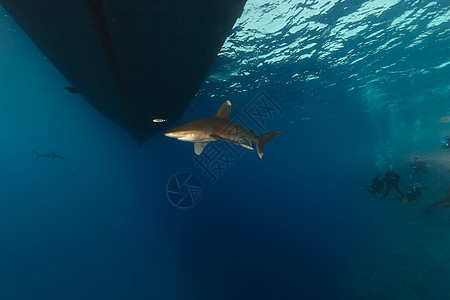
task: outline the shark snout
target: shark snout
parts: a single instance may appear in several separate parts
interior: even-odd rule
[[[173,138],[177,138],[181,136],[183,136],[176,132],[173,132],[169,131],[165,133],[165,136]]]
[[[167,137],[176,138],[179,140],[184,141],[195,141],[196,137],[196,135],[194,132],[184,131],[180,131],[172,130],[165,133],[165,134]]]

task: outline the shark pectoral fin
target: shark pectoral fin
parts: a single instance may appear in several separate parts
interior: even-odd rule
[[[194,150],[197,155],[201,155],[201,154],[206,146],[209,142],[198,142],[194,143]]]
[[[254,148],[246,144],[242,143],[235,142],[231,141],[237,145],[239,145],[245,148],[250,150],[254,150]]]
[[[254,148],[246,144],[231,140],[227,139],[224,138],[216,135],[209,135],[212,137],[218,140],[234,143],[235,144],[241,146],[250,150],[254,150],[252,149]]]
[[[35,153],[37,159],[38,157],[39,159],[40,155],[37,151],[33,150],[31,151],[34,153]]]
[[[228,120],[230,119],[231,109],[231,102],[227,100],[227,101],[224,102],[219,110],[216,115],[216,117]]]

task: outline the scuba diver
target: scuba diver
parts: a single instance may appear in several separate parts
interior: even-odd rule
[[[419,200],[422,194],[422,190],[426,190],[427,188],[418,183],[414,183],[409,185],[405,194],[401,199],[404,205],[408,205],[409,202]]]
[[[441,140],[441,144],[443,149],[450,149],[450,137],[448,136],[447,136]]]
[[[410,167],[414,170],[414,171],[410,178],[409,182],[411,183],[411,182],[418,173],[421,172],[425,174],[427,172],[428,168],[428,167],[425,162],[421,161],[419,157],[417,156],[416,155],[413,159],[413,162]]]
[[[391,189],[393,188],[399,193],[402,198],[404,198],[404,194],[401,191],[398,185],[400,178],[400,176],[392,170],[392,166],[390,166],[387,172],[384,174],[383,179],[387,186],[386,189],[380,198],[380,200],[385,200]]]
[[[372,184],[363,186],[364,188],[372,194],[376,194],[378,193],[382,194],[382,193],[384,189],[384,182],[383,175],[380,173],[376,175],[376,177],[372,180]]]
[[[446,193],[446,197],[443,200],[439,201],[436,202],[430,205],[429,207],[425,208],[424,213],[427,214],[433,213],[437,207],[444,208],[450,208],[450,189],[447,189]]]

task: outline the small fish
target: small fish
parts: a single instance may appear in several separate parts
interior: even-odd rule
[[[161,123],[169,121],[166,119],[161,119],[157,118],[152,120],[154,121],[152,122],[157,123]]]

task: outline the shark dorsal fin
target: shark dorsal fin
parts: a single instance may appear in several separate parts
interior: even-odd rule
[[[231,109],[231,102],[228,100],[222,104],[222,105],[216,115],[216,117],[228,120],[230,119]]]

